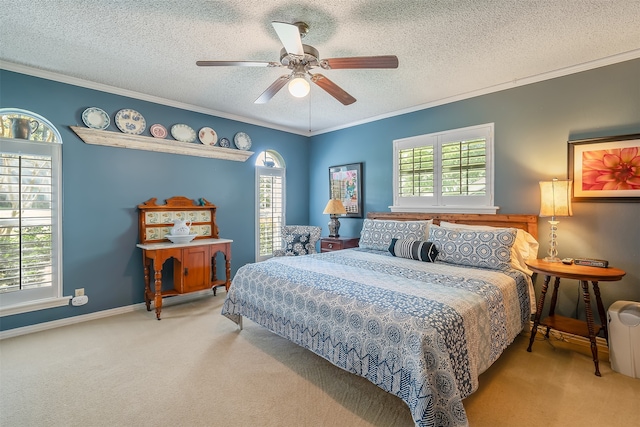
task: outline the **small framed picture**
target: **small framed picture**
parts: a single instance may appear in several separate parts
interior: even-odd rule
[[[568,141],[568,157],[569,161],[568,170],[569,179],[573,180],[573,190],[572,201],[577,202],[585,201],[620,202],[635,202],[640,201],[640,134],[627,135]]]
[[[362,163],[354,163],[343,165],[333,166],[329,168],[329,177],[330,199],[337,199],[341,200],[347,212],[346,217],[363,218],[362,167]]]

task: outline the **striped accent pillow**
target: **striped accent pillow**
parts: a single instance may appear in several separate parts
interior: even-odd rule
[[[388,249],[390,253],[394,256],[417,260],[427,262],[435,262],[438,252],[434,244],[427,241],[407,239],[401,239],[393,238]]]

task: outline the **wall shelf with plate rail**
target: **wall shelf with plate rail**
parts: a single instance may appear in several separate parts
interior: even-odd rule
[[[86,144],[116,147],[184,155],[230,160],[244,162],[253,154],[253,152],[236,149],[201,145],[203,144],[187,143],[173,140],[169,140],[152,137],[114,132],[81,127],[77,126],[69,126]]]

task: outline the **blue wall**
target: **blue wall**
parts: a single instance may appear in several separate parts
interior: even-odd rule
[[[49,118],[62,133],[64,172],[64,295],[70,295],[76,287],[84,287],[90,303],[81,307],[66,307],[1,318],[1,330],[142,302],[143,283],[140,251],[134,247],[137,242],[137,205],[153,196],[162,200],[179,194],[192,198],[204,197],[217,205],[221,237],[233,239],[233,271],[254,259],[254,156],[245,163],[88,145],[84,144],[67,126],[82,123],[80,115],[85,108],[96,105],[112,115],[121,108],[132,108],[144,114],[148,124],[161,123],[166,127],[183,122],[195,129],[210,125],[222,136],[231,137],[240,130],[248,133],[253,141],[252,151],[275,149],[283,155],[287,164],[287,199],[297,201],[287,205],[287,223],[322,225],[326,236],[328,216],[321,214],[329,196],[328,166],[364,162],[364,211],[387,211],[392,202],[392,141],[399,138],[491,122],[495,123],[496,179],[495,203],[502,213],[539,213],[538,181],[567,176],[567,140],[623,134],[640,133],[640,60],[635,60],[431,108],[309,138],[106,93],[0,70],[1,92],[0,106],[28,109]],[[575,203],[573,218],[563,218],[559,227],[559,250],[561,256],[604,258],[628,273],[622,281],[601,284],[605,307],[620,299],[640,301],[640,226],[640,203]],[[577,282],[562,282],[558,313],[585,318],[582,303],[576,310]],[[344,217],[340,231],[343,236],[358,236],[363,220]],[[542,218],[539,224],[540,256],[547,251],[548,222]]]
[[[339,164],[363,162],[364,211],[388,211],[393,202],[392,175],[393,140],[417,135],[493,122],[495,126],[495,205],[500,207],[499,213],[539,214],[540,199],[538,181],[567,177],[568,140],[627,134],[640,133],[640,60],[634,60],[448,104],[312,137],[310,170],[311,181],[310,219],[312,224],[323,224],[326,236],[328,215],[321,215],[328,196],[328,167]],[[606,308],[616,300],[640,300],[640,203],[575,203],[573,207],[574,217],[560,219],[558,240],[560,256],[601,258],[626,271],[627,275],[621,282],[601,283],[602,298]],[[576,314],[577,281],[562,281],[558,313],[571,316]],[[362,225],[362,219],[344,218],[341,222],[340,235],[345,236],[358,236]],[[548,248],[549,223],[543,217],[539,222],[540,257],[545,256]],[[582,302],[577,310],[577,315],[584,319],[584,307]]]
[[[242,162],[91,145],[85,144],[68,126],[82,125],[81,114],[87,107],[98,106],[113,116],[121,108],[130,108],[138,111],[146,118],[147,128],[143,135],[149,136],[148,127],[154,123],[162,123],[168,130],[173,124],[184,123],[196,130],[209,125],[222,137],[232,138],[239,131],[246,132],[252,139],[251,151],[276,150],[282,155],[287,165],[287,199],[299,201],[288,205],[286,215],[291,223],[308,224],[309,142],[306,137],[93,90],[0,70],[1,93],[0,107],[13,107],[32,111],[49,119],[60,132],[63,139],[63,272],[64,295],[73,295],[75,288],[84,288],[90,303],[80,307],[62,307],[0,318],[0,328],[4,330],[143,302],[143,273],[140,249],[135,246],[138,241],[137,205],[155,196],[160,203],[171,197],[205,198],[216,205],[220,237],[233,239],[232,275],[241,266],[255,260],[254,230],[255,226],[255,155]],[[108,130],[120,132],[112,122]]]

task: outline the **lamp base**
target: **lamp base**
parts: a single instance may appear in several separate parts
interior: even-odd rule
[[[557,238],[557,224],[560,222],[555,220],[555,216],[551,218],[553,219],[548,221],[550,225],[550,235],[549,248],[547,252],[548,255],[544,258],[544,261],[552,263],[561,262],[561,259],[556,255],[558,254],[556,238]]]
[[[331,214],[330,216],[330,220],[328,224],[329,232],[329,237],[339,237],[338,230],[339,232],[340,223],[338,219],[337,215]]]

